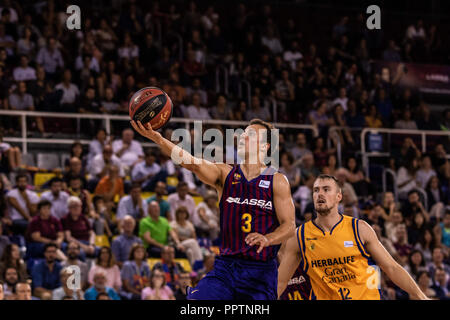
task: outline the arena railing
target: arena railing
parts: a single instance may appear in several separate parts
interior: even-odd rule
[[[394,129],[390,128],[364,128],[361,132],[360,139],[362,160],[363,168],[367,177],[369,177],[369,157],[388,157],[391,155],[390,152],[373,151],[368,151],[366,145],[366,135],[369,133],[374,134],[383,133],[392,134],[413,135],[421,137],[421,152],[424,153],[427,151],[427,136],[446,136],[450,138],[450,131],[423,130]],[[446,156],[449,158],[449,155]]]
[[[107,134],[111,134],[111,121],[115,120],[124,121],[130,121],[129,116],[125,115],[93,114],[63,113],[28,111],[0,110],[0,116],[15,116],[20,118],[21,122],[21,137],[14,137],[4,136],[2,141],[22,144],[22,153],[28,153],[28,143],[39,144],[50,144],[71,145],[74,141],[78,141],[84,145],[88,145],[92,140],[77,139],[77,138],[70,139],[62,138],[34,138],[28,137],[27,117],[61,118],[78,119],[85,119],[102,120]],[[276,123],[275,121],[274,126],[280,129],[288,129],[311,130],[314,137],[318,136],[318,131],[316,127],[311,125],[288,123]],[[244,127],[248,125],[248,121],[214,120],[202,120],[202,125],[218,125]],[[185,129],[190,129],[196,120],[192,119],[172,117],[170,122],[184,124]],[[145,147],[156,147],[156,144],[149,142],[140,143]]]
[[[342,149],[343,149],[341,141],[340,136],[337,131],[347,130],[352,132],[356,131],[360,131],[364,129],[365,128],[357,127],[353,127],[335,126],[331,126],[328,131],[327,144],[327,148],[329,149],[333,147],[333,143],[332,138],[337,138],[335,139],[336,145],[336,153],[337,163],[338,167],[339,167],[343,166],[342,155]]]

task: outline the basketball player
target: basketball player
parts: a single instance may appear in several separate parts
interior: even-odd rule
[[[286,288],[282,294],[280,295],[279,300],[309,300],[311,291],[311,284],[309,278],[304,271],[301,260],[300,263],[296,269],[293,275],[287,284]],[[283,259],[282,257],[286,247],[286,241],[281,246],[278,256],[279,262]]]
[[[220,255],[215,259],[214,269],[203,278],[195,288],[189,288],[187,298],[201,300],[277,300],[277,254],[280,244],[295,233],[294,205],[291,196],[289,182],[285,176],[275,171],[274,167],[267,167],[261,160],[261,155],[270,154],[272,124],[254,118],[239,139],[238,153],[242,160],[242,165],[231,166],[223,163],[213,163],[204,159],[196,159],[190,154],[163,137],[148,124],[144,127],[140,122],[131,122],[136,131],[158,144],[165,155],[177,154],[183,161],[182,166],[196,174],[200,180],[216,189],[220,200]],[[258,155],[251,154],[251,150],[256,150]]]
[[[379,266],[396,285],[408,293],[412,299],[428,299],[410,276],[390,255],[378,240],[374,230],[364,221],[347,216],[338,213],[338,205],[342,198],[342,192],[335,177],[328,175],[320,175],[315,181],[313,187],[313,199],[317,217],[297,228],[295,235],[286,242],[286,246],[279,269],[278,288],[278,295],[282,293],[293,273],[301,260],[304,271],[309,276],[312,286],[311,299],[326,300],[381,300],[379,288]]]

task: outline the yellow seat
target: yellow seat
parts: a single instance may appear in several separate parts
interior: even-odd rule
[[[161,258],[148,258],[147,261],[148,264],[150,269],[152,269],[155,264],[162,261]]]
[[[102,246],[110,247],[110,245],[108,237],[105,235],[96,235],[95,240],[95,245],[99,247],[104,247]]]
[[[176,258],[175,261],[179,263],[180,263],[180,264],[186,272],[191,272],[192,270],[191,266],[188,260],[184,258]]]
[[[40,187],[41,186],[46,182],[56,176],[55,175],[54,173],[36,173],[34,176],[34,186]]]
[[[188,260],[184,258],[177,258],[176,257],[175,262],[177,262],[182,266],[185,271],[190,272],[192,271],[192,269]],[[151,270],[155,264],[159,262],[163,262],[161,258],[149,258],[148,257],[147,262],[149,266]]]
[[[166,182],[167,180],[167,185],[170,186],[176,187],[178,185],[179,181],[177,177],[175,177],[169,176],[168,178],[167,176]]]
[[[204,199],[200,196],[194,196],[193,198],[196,205],[196,206],[200,204],[200,203],[204,201]]]

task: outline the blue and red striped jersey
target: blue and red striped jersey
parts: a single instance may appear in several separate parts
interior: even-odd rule
[[[239,258],[257,261],[269,261],[276,258],[280,245],[265,247],[259,254],[257,252],[258,246],[249,246],[245,243],[245,239],[248,234],[256,232],[264,235],[273,232],[279,225],[273,201],[273,180],[275,169],[271,167],[266,168],[261,175],[248,182],[239,165],[235,165],[226,178],[220,202],[220,222],[221,226],[220,237],[221,242],[220,249],[220,254],[224,256],[232,256]]]
[[[291,279],[289,281],[287,286],[285,290],[281,295],[279,299],[282,300],[310,300],[311,291],[312,289],[309,277],[307,275],[303,270],[302,261],[299,265]]]

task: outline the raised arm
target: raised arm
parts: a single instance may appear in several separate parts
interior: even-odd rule
[[[221,189],[224,175],[223,173],[228,172],[231,168],[231,166],[224,164],[215,164],[206,160],[197,158],[165,138],[158,132],[153,130],[150,124],[143,125],[139,120],[138,122],[130,121],[134,129],[143,136],[153,141],[160,147],[162,152],[174,160],[181,160],[181,166],[193,172],[203,182],[214,187]]]
[[[259,247],[257,251],[259,253],[264,247],[281,244],[284,241],[294,235],[295,227],[295,207],[291,195],[289,183],[286,177],[280,173],[276,173],[273,179],[273,192],[274,206],[280,226],[271,233],[264,235],[257,233],[250,233],[246,238],[247,245],[258,245]]]
[[[278,286],[277,290],[279,298],[286,288],[295,271],[299,265],[301,260],[300,250],[297,239],[295,234],[291,237],[284,243],[282,245],[279,252],[279,256],[280,264],[278,270]]]
[[[408,293],[412,299],[419,300],[428,300],[427,296],[423,293],[413,279],[403,267],[396,262],[380,242],[377,237],[375,232],[365,221],[359,220],[358,225],[362,241],[365,247],[377,264],[397,286]]]

